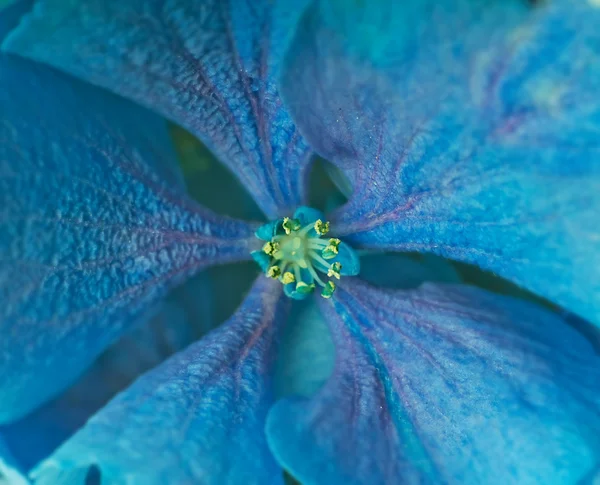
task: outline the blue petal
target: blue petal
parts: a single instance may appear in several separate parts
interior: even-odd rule
[[[95,0],[83,2],[76,0],[43,0],[37,2],[31,14],[6,42],[5,47],[11,51],[48,63],[93,83],[100,85],[158,111],[198,136],[239,178],[269,219],[289,214],[305,198],[305,172],[311,153],[281,102],[276,84],[283,54],[303,5],[309,0],[274,2],[267,0],[205,0],[200,7],[195,0],[177,0],[166,2],[155,0]]]
[[[2,434],[0,432],[0,485],[28,485],[29,483],[24,474],[22,469],[12,455],[4,442]]]
[[[600,9],[591,1],[554,0],[529,9],[525,1],[430,0],[353,2],[351,7],[341,0],[320,1],[306,14],[291,49],[282,83],[285,99],[302,133],[321,155],[335,162],[349,177],[354,189],[351,199],[332,219],[337,231],[356,247],[429,252],[479,265],[600,324],[600,240],[598,236],[600,157]]]
[[[328,261],[332,263],[337,262],[341,263],[342,267],[340,272],[342,275],[351,276],[358,275],[360,272],[360,260],[356,251],[346,243],[341,242],[338,247],[338,256]]]
[[[294,302],[291,313],[282,336],[275,376],[276,392],[278,397],[297,395],[307,397],[312,395],[327,381],[333,369],[335,350],[330,332],[323,316],[316,303],[315,298],[311,298],[301,302]]]
[[[300,292],[296,290],[297,286],[297,282],[296,282],[283,285],[284,293],[286,296],[295,300],[305,300],[314,293],[306,293]],[[300,269],[300,280],[308,285],[315,284],[313,276],[308,269]]]
[[[161,159],[174,164],[164,122],[146,111],[105,92],[31,62],[0,53],[0,287],[2,334],[0,347],[0,423],[19,418],[69,385],[98,355],[123,332],[131,328],[168,289],[206,265],[249,258],[249,242],[254,242],[253,228],[244,223],[220,218],[196,205],[183,194],[175,192],[154,172]]]
[[[10,2],[0,3],[0,41],[2,41],[9,32],[17,26],[22,17],[31,7],[33,0],[16,0]]]
[[[320,219],[324,222],[326,221],[324,214],[319,210],[310,207],[302,206],[297,208],[293,215],[294,218],[299,220],[302,226],[306,226],[310,223],[313,223]]]
[[[256,231],[255,234],[256,237],[264,241],[270,241],[274,236],[283,231],[282,225],[283,219],[277,219],[260,226]]]
[[[32,473],[39,485],[85,485],[82,480],[67,481],[95,464],[101,469],[103,484],[121,483],[125,475],[130,483],[153,485],[193,483],[221,485],[253,484],[260,485],[283,484],[283,475],[268,449],[264,432],[264,420],[273,400],[272,379],[271,375],[274,359],[274,346],[285,311],[286,300],[281,298],[280,283],[260,278],[239,310],[228,322],[139,379],[127,390],[119,395],[87,423],[85,427]]]
[[[90,369],[71,387],[55,399],[44,405],[20,420],[0,427],[0,434],[4,439],[7,448],[24,473],[47,457],[113,397],[132,383],[138,376],[160,364],[175,352],[182,350],[215,326],[213,304],[212,283],[204,272],[173,292],[165,302],[156,316],[148,323],[123,336],[119,341],[102,354]],[[194,297],[189,298],[190,291]]]
[[[269,256],[261,250],[252,251],[251,255],[253,259],[259,266],[262,271],[266,273],[271,264],[271,257]]]
[[[514,483],[575,484],[600,463],[600,358],[589,342],[558,316],[530,303],[463,286],[427,284],[413,291],[379,290],[355,279],[343,281],[330,301],[321,300],[321,307],[330,325],[336,347],[336,366],[330,381],[311,399],[285,399],[275,404],[267,420],[267,433],[271,449],[282,465],[303,483],[358,485],[464,483]]]

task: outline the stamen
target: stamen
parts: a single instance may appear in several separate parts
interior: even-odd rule
[[[315,288],[315,284],[307,284],[301,281],[297,283],[296,287],[296,291],[302,294],[308,294],[313,292]]]
[[[279,267],[280,269],[281,275],[284,275],[285,272],[290,263],[288,261],[284,261]]]
[[[276,265],[272,265],[274,266],[269,267],[266,274],[269,277],[274,279],[278,278],[281,274],[281,269]]]
[[[334,282],[330,280],[322,291],[321,294],[322,297],[328,299],[332,296],[336,288],[336,286]]]
[[[309,253],[311,257],[323,266],[327,268],[331,267],[330,266],[330,264],[317,253],[314,251],[310,251]]]
[[[283,220],[282,226],[287,236],[291,234],[291,232],[299,230],[301,226],[301,222],[296,219],[291,219],[287,217]]]
[[[283,274],[280,280],[284,285],[287,284],[293,283],[297,280],[296,279],[293,273],[288,271]]]
[[[308,208],[299,208],[291,219],[287,217],[267,224],[257,231],[257,236],[265,242],[260,253],[263,259],[255,257],[260,266],[266,269],[266,276],[277,279],[285,286],[284,292],[292,298],[301,299],[313,292],[317,284],[322,288],[321,295],[325,298],[331,298],[336,288],[334,280],[341,280],[342,263],[346,264],[347,257],[351,269],[349,274],[358,274],[357,258],[349,247],[344,247],[344,253],[339,255],[340,239],[335,238],[321,239],[330,231],[330,223],[321,218],[317,218],[318,211]],[[347,268],[344,274],[349,273]]]
[[[276,242],[269,242],[265,243],[262,249],[264,253],[265,253],[270,256],[272,256],[279,248],[279,244]]]
[[[310,238],[312,239],[309,239],[308,247],[311,249],[317,249],[321,250],[328,246],[328,242],[318,239],[314,238]]]
[[[311,275],[317,283],[321,286],[325,286],[325,284],[318,275],[312,265],[308,266],[308,268]]]
[[[321,236],[326,235],[329,231],[330,227],[330,223],[328,222],[324,222],[320,219],[319,219],[315,222],[314,227],[315,231]]]
[[[298,283],[299,282],[303,279],[301,277],[300,268],[296,265],[293,266],[294,271],[295,279]]]
[[[337,262],[336,262],[332,264],[328,270],[327,275],[329,277],[334,277],[339,280],[340,280],[341,277],[340,272],[342,267],[341,263]]]
[[[324,250],[323,248],[322,255],[325,259],[330,259],[334,258],[338,255],[339,251],[338,247],[341,241],[340,240],[336,238],[331,238],[333,239],[329,239],[328,245],[327,245]]]

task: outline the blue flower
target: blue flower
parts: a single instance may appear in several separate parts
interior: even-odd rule
[[[283,484],[282,468],[305,484],[492,483],[590,484],[600,469],[600,357],[592,342],[569,323],[578,316],[600,325],[600,29],[600,10],[596,0],[548,0],[535,7],[523,0],[291,1],[251,0],[38,0],[22,19],[23,3],[4,12],[0,24],[4,53],[0,55],[0,319],[0,424],[22,419],[69,387],[112,342],[142,323],[168,290],[209,265],[255,258],[272,278],[259,277],[237,312],[225,323],[143,375],[97,412],[82,428],[32,470],[38,484],[85,484],[90,465],[99,468],[103,484]],[[426,284],[411,290],[387,288],[361,280],[355,250],[431,252],[489,270],[562,307],[567,313],[460,284]],[[271,222],[264,225],[222,218],[186,197],[162,119],[92,84],[152,109],[196,134],[238,177]],[[335,343],[335,363],[326,383],[304,381],[291,395],[278,400],[274,375],[281,372],[276,354],[297,354],[293,339],[308,340],[283,325],[292,307],[293,324],[316,323],[315,308],[299,316],[288,297],[303,298],[322,280],[317,304]],[[335,163],[350,181],[349,202],[325,217],[306,207],[306,177],[314,152]],[[14,475],[24,466],[0,434],[0,466]],[[91,83],[86,84],[37,63],[45,63]],[[394,258],[384,259],[378,270],[388,274]],[[285,368],[291,382],[303,369]]]

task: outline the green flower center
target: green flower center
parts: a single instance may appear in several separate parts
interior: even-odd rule
[[[329,223],[318,220],[303,227],[297,219],[284,218],[282,225],[285,234],[276,235],[263,246],[263,252],[271,257],[271,264],[267,271],[267,276],[278,279],[284,284],[296,283],[296,290],[302,293],[313,291],[316,283],[323,288],[321,295],[325,298],[330,298],[335,290],[335,284],[332,280],[324,281],[325,276],[321,277],[319,273],[326,271],[327,277],[340,279],[341,263],[337,262],[333,263],[326,261],[337,256],[340,240],[334,238],[322,239],[329,231]],[[311,278],[304,277],[307,271]],[[310,282],[304,281],[312,278]]]
[[[265,243],[260,251],[253,251],[252,256],[268,277],[279,280],[284,286],[285,295],[295,299],[302,299],[314,291],[317,286],[321,287],[321,297],[330,298],[336,289],[336,282],[343,275],[357,275],[361,269],[358,256],[352,248],[338,239],[329,236],[330,226],[320,211],[307,207],[299,207],[292,218],[287,217],[270,222],[260,227],[255,235]]]

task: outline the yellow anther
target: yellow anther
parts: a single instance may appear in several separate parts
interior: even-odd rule
[[[322,257],[325,259],[330,259],[335,258],[339,251],[338,248],[341,241],[340,240],[335,238],[331,238],[328,242],[328,245],[323,249],[322,253]]]
[[[265,243],[262,249],[264,253],[265,253],[270,256],[272,256],[279,248],[279,244],[276,242],[269,242]]]
[[[326,284],[321,293],[322,298],[330,299],[334,292],[335,292],[336,286],[334,282],[330,280]]]
[[[320,219],[319,219],[315,222],[314,227],[315,231],[321,236],[322,236],[328,233],[330,228],[330,223],[328,222],[324,222]]]
[[[327,275],[329,277],[334,277],[339,280],[341,277],[340,272],[342,267],[341,263],[337,262],[333,263],[328,270]]]
[[[281,276],[280,281],[284,284],[288,284],[293,283],[295,282],[295,278],[294,274],[288,271],[289,272],[286,272]]]
[[[301,225],[299,221],[295,219],[291,219],[287,217],[286,216],[283,220],[282,226],[284,230],[287,235],[291,234],[291,232],[296,231],[300,229]]]
[[[281,270],[279,266],[276,265],[269,267],[266,273],[267,276],[271,278],[277,278],[282,275],[281,274]]]

